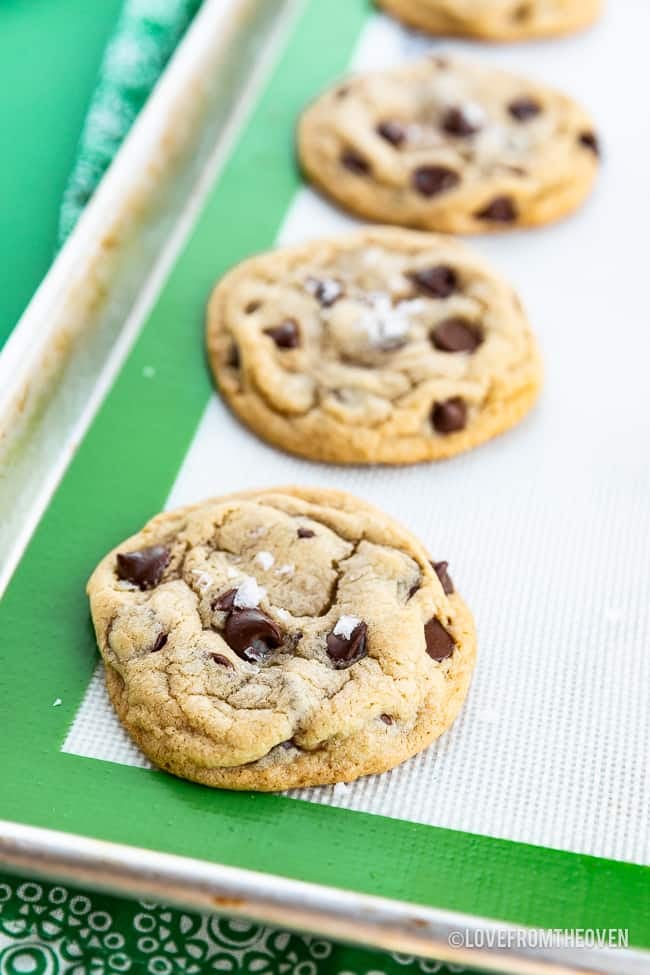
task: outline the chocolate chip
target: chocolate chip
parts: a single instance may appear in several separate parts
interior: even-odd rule
[[[160,581],[166,567],[170,560],[170,552],[165,546],[155,545],[141,550],[128,553],[117,553],[117,574],[119,578],[135,584],[142,590],[146,590],[156,587]]]
[[[219,665],[230,669],[234,669],[234,665],[230,659],[223,655],[218,653],[213,653],[209,655],[215,663]]]
[[[422,195],[426,197],[432,197],[448,191],[460,183],[460,176],[456,171],[444,166],[429,165],[419,167],[413,172],[412,183],[415,189]]]
[[[472,121],[467,112],[461,107],[451,107],[445,113],[442,120],[441,125],[444,131],[451,135],[465,137],[475,134],[481,129],[481,124],[476,121]]]
[[[448,595],[454,593],[454,587],[453,582],[448,573],[448,561],[433,562],[432,560],[431,564],[443,588],[443,591]]]
[[[229,349],[227,361],[227,365],[237,370],[240,366],[240,356],[239,349],[236,343],[233,342]]]
[[[347,149],[341,156],[341,163],[345,168],[354,173],[360,175],[367,175],[370,171],[371,167],[367,160],[352,149]]]
[[[288,750],[297,747],[292,739],[289,739],[279,743],[279,747],[284,748],[282,749]]]
[[[377,132],[381,137],[396,147],[400,146],[406,139],[406,129],[401,123],[394,121],[384,121],[377,126]]]
[[[508,110],[511,116],[516,120],[522,122],[527,121],[541,113],[542,109],[538,101],[531,97],[525,95],[517,98],[508,104]]]
[[[274,622],[264,613],[256,609],[244,609],[239,611],[235,610],[227,618],[224,630],[224,638],[226,642],[240,657],[250,662],[259,662],[270,650],[279,646],[282,642],[282,635],[280,630]]]
[[[438,433],[445,434],[449,434],[464,429],[467,419],[467,408],[465,403],[461,397],[454,397],[434,404],[431,416],[433,427]]]
[[[307,528],[299,527],[297,533],[298,538],[310,538],[315,536],[315,532],[312,530]]]
[[[527,2],[518,5],[511,15],[511,19],[518,23],[522,23],[530,19],[533,14],[533,5]]]
[[[245,307],[245,314],[251,314],[258,310],[261,306],[261,302],[257,300],[250,301]]]
[[[297,348],[300,344],[300,333],[296,322],[292,319],[288,319],[278,325],[265,329],[264,333],[273,339],[277,347],[284,349]]]
[[[449,657],[453,654],[455,647],[455,643],[452,637],[449,633],[442,625],[436,617],[432,617],[424,627],[424,632],[426,644],[426,650],[429,656],[436,661],[440,661]]]
[[[336,669],[346,669],[367,655],[367,624],[362,621],[356,625],[348,638],[331,632],[327,637],[327,652]]]
[[[234,599],[237,592],[237,588],[231,588],[216,598],[212,603],[212,610],[228,611],[232,610],[234,606]]]
[[[579,143],[592,152],[598,157],[600,156],[600,144],[597,135],[592,131],[581,132],[579,136]]]
[[[154,644],[151,648],[150,652],[157,652],[161,650],[166,644],[168,640],[168,635],[162,631],[157,637]]]
[[[444,265],[440,265],[412,272],[409,276],[421,292],[429,296],[437,298],[446,298],[458,289],[457,275],[453,268]]]
[[[342,295],[343,289],[339,282],[334,279],[321,280],[309,277],[308,281],[309,289],[314,296],[323,307],[331,307]]]
[[[476,218],[480,220],[504,223],[515,221],[519,215],[514,201],[509,197],[505,196],[497,197],[482,209],[475,214]]]
[[[445,352],[453,353],[462,352],[474,352],[483,341],[483,335],[476,326],[460,317],[451,317],[440,322],[432,331],[430,335],[431,340],[436,349]]]
[[[386,713],[380,715],[380,720],[385,724],[389,726],[393,724],[394,723],[394,719],[388,714],[384,714]]]
[[[421,585],[420,580],[419,580],[411,586],[407,595],[407,601],[411,599],[419,590]]]

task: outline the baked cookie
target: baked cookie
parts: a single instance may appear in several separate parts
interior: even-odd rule
[[[584,28],[596,19],[602,8],[602,0],[377,0],[378,5],[411,26],[435,35],[459,35],[498,41],[512,41],[565,34]]]
[[[447,457],[480,444],[516,423],[532,406],[541,382],[541,367],[536,345],[517,295],[479,258],[457,240],[393,228],[372,228],[284,249],[247,260],[226,275],[214,291],[208,308],[207,339],[209,358],[222,394],[238,416],[263,438],[289,451],[316,460],[346,463],[410,463]]]
[[[597,175],[599,147],[591,118],[572,99],[552,89],[497,69],[445,57],[429,56],[397,69],[355,77],[325,93],[305,111],[299,124],[298,143],[300,158],[308,179],[346,209],[373,220],[431,230],[468,234],[545,224],[573,211],[587,196]]]
[[[475,659],[475,634],[471,614],[454,588],[445,562],[434,564],[419,541],[382,512],[345,493],[330,490],[278,488],[220,498],[159,515],[102,560],[88,583],[92,617],[106,669],[108,691],[122,723],[146,755],[157,765],[182,777],[222,788],[268,790],[335,783],[387,770],[427,747],[451,725],[466,695]]]

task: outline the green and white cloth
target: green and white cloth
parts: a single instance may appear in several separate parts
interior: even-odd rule
[[[106,49],[99,76],[80,140],[77,158],[64,194],[59,223],[59,243],[63,243],[73,228],[152,90],[180,40],[203,0],[126,0],[113,37]]]
[[[147,902],[133,901],[70,889],[63,885],[32,881],[0,874],[0,975],[182,975],[420,975],[455,971],[437,963],[334,944],[325,939],[266,928],[248,921],[187,912]]]

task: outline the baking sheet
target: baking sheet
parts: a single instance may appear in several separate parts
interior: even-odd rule
[[[343,68],[367,9],[363,0],[339,2],[334,25],[330,6],[315,0],[180,260],[118,382],[82,447],[18,572],[0,613],[20,651],[39,655],[28,681],[17,667],[9,691],[23,695],[35,741],[25,739],[26,772],[0,804],[0,814],[129,842],[382,894],[532,923],[600,918],[635,924],[632,943],[649,943],[646,874],[630,867],[648,862],[647,746],[650,421],[643,408],[645,353],[650,343],[643,311],[643,249],[640,236],[649,207],[643,188],[650,129],[646,117],[631,121],[627,106],[645,58],[650,8],[633,0],[618,0],[593,32],[549,44],[487,48],[452,42],[437,47],[462,50],[566,88],[591,108],[604,135],[605,163],[596,195],[578,215],[552,228],[473,242],[522,292],[548,364],[545,395],[535,413],[507,436],[449,463],[396,470],[342,469],[295,460],[264,445],[235,422],[211,390],[200,347],[203,302],[214,279],[235,261],[272,242],[296,241],[354,223],[297,183],[285,117]],[[81,587],[94,561],[166,502],[170,507],[234,489],[290,482],[341,486],[380,505],[417,531],[436,558],[449,558],[456,582],[477,615],[480,644],[476,676],[464,714],[437,746],[391,773],[344,788],[301,791],[300,801],[210,792],[152,771],[119,731],[97,676]],[[387,66],[430,46],[380,15],[372,15],[355,45],[354,67]],[[588,861],[523,844],[610,859]],[[17,762],[0,741],[2,770]],[[61,741],[64,761],[55,763],[51,747]],[[62,797],[75,783],[80,803]],[[27,601],[39,591],[39,612]],[[44,785],[52,805],[43,809]]]
[[[455,580],[477,615],[481,656],[469,700],[454,728],[431,748],[394,771],[343,787],[297,790],[296,797],[418,822],[646,864],[650,861],[650,788],[645,774],[650,738],[648,699],[650,668],[650,429],[642,377],[650,341],[642,300],[642,248],[634,255],[632,225],[625,228],[626,276],[640,284],[621,295],[619,277],[606,269],[620,266],[621,234],[597,233],[609,209],[624,213],[627,226],[650,216],[648,203],[634,204],[636,183],[628,176],[628,201],[620,197],[632,153],[642,165],[644,142],[607,109],[611,79],[601,63],[624,58],[617,46],[650,31],[650,10],[640,8],[634,29],[628,21],[630,4],[622,3],[596,31],[556,45],[479,53],[573,92],[595,111],[605,142],[606,162],[596,196],[582,213],[555,228],[475,243],[519,288],[542,343],[547,371],[545,396],[532,417],[497,442],[448,463],[387,470],[322,466],[292,458],[260,442],[237,422],[215,394],[210,400],[166,504],[173,508],[221,492],[286,483],[319,484],[349,490],[384,508],[417,533],[437,559],[449,558]],[[148,763],[120,727],[107,701],[100,667],[63,746],[66,752],[146,767]],[[353,70],[386,65],[431,45],[378,15],[365,29],[352,63]],[[354,224],[304,187],[295,195],[277,243],[297,242]],[[469,54],[472,45],[446,44]]]

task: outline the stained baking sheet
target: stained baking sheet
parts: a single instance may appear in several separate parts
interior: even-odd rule
[[[644,407],[644,371],[650,340],[643,312],[643,228],[650,207],[643,188],[650,124],[622,110],[645,68],[643,45],[650,25],[650,8],[630,0],[612,3],[602,23],[588,33],[554,43],[488,48],[453,42],[435,46],[471,54],[565,88],[590,107],[604,136],[605,162],[596,194],[579,214],[552,228],[473,242],[518,287],[540,339],[547,367],[545,392],[534,414],[502,439],[449,463],[402,469],[344,469],[292,459],[260,442],[233,419],[212,390],[200,347],[204,301],[215,279],[236,261],[265,247],[347,228],[354,223],[299,184],[292,157],[292,127],[301,104],[346,68],[384,67],[432,47],[356,0],[329,3],[310,2],[250,123],[213,193],[141,336],[28,549],[0,611],[14,655],[6,687],[24,707],[0,754],[12,769],[11,794],[0,801],[0,814],[146,846],[434,905],[540,925],[584,926],[586,920],[631,927],[632,943],[650,945],[647,892],[649,794],[647,786],[650,550],[650,421]],[[106,700],[81,587],[102,553],[157,510],[235,489],[289,482],[339,486],[377,503],[417,532],[437,558],[449,558],[457,585],[475,611],[479,629],[479,662],[467,706],[451,731],[436,746],[392,772],[342,788],[303,790],[287,798],[217,793],[155,773],[123,735]],[[25,749],[24,769],[16,766],[16,741]],[[39,665],[24,668],[30,653]],[[43,787],[53,800],[45,810]]]

